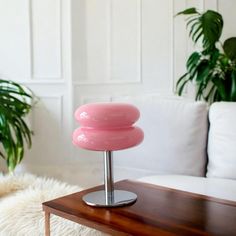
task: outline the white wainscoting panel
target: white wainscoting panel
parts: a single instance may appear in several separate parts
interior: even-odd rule
[[[110,35],[110,45],[108,45],[110,52],[110,65],[108,65],[110,70],[109,79],[126,83],[129,82],[141,82],[141,45],[141,36],[142,32],[141,21],[142,14],[141,9],[142,0],[128,0],[124,1],[118,0],[110,0],[110,27],[109,31]]]
[[[31,0],[31,19],[32,57],[32,77],[36,79],[60,79],[62,67],[61,62],[62,58],[61,53],[61,15],[61,0]]]
[[[32,149],[28,152],[27,159],[28,163],[43,164],[48,163],[59,162],[63,158],[62,147],[63,146],[62,137],[63,132],[62,127],[62,120],[63,122],[62,113],[63,112],[62,101],[63,97],[60,95],[51,96],[47,95],[47,96],[40,97],[40,101],[38,103],[34,108],[32,116],[32,128],[34,133]]]
[[[185,0],[186,4],[186,8],[196,7],[197,9],[201,11],[204,7],[204,5],[206,1],[204,0]]]
[[[218,0],[206,0],[208,1],[203,1],[203,8],[206,10],[211,9],[212,10],[216,10],[217,12],[218,8]]]
[[[109,37],[108,33],[109,25],[109,4],[110,0],[81,0],[77,1],[73,1],[72,13],[76,15],[72,15],[73,23],[73,33],[73,55],[76,57],[74,62],[77,69],[73,71],[74,75],[74,79],[80,81],[87,83],[100,82],[106,81],[108,78],[109,69],[108,68],[108,53]]]
[[[185,64],[188,55],[187,54],[187,50],[186,46],[188,43],[188,38],[186,34],[186,27],[183,23],[183,17],[177,16],[175,15],[180,12],[187,7],[186,5],[186,1],[184,0],[179,0],[178,3],[175,0],[173,3],[174,12],[173,13],[174,17],[173,26],[173,36],[174,40],[173,45],[173,56],[174,60],[173,65],[173,85],[172,83],[174,93],[176,91],[176,87],[175,85],[179,77],[180,78],[185,72]]]
[[[0,0],[0,27],[1,31],[0,44],[0,76],[5,78],[14,79],[29,79],[30,75],[30,42],[29,19],[29,4],[28,0],[20,0],[22,1],[14,0]]]
[[[173,7],[173,1],[169,0],[168,1],[156,0],[147,0],[142,2],[142,73],[143,83],[147,84],[151,87],[155,87],[157,91],[158,90],[165,90],[166,92],[170,92],[172,88],[173,58],[173,18],[174,14]]]
[[[218,8],[219,12],[223,15],[224,23],[223,35],[223,39],[226,39],[230,37],[236,37],[236,25],[235,23],[236,19],[235,15],[236,5],[236,1],[232,0],[222,1],[224,0],[218,0]]]

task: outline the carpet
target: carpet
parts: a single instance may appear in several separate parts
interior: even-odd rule
[[[40,177],[29,174],[22,175],[8,175],[6,176],[0,175],[0,236],[44,236],[44,213],[42,210],[42,202],[48,201],[62,196],[76,192],[81,190],[81,188],[77,186],[73,186],[53,179]],[[51,224],[51,236],[104,236],[105,234],[100,232],[67,220],[51,214],[50,220]]]

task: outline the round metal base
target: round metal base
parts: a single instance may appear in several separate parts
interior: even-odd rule
[[[135,202],[137,199],[137,195],[133,193],[128,191],[118,190],[114,190],[114,197],[108,202],[106,202],[105,193],[105,192],[103,189],[102,191],[98,191],[89,193],[83,196],[83,201],[88,205],[96,207],[116,207],[128,205]]]

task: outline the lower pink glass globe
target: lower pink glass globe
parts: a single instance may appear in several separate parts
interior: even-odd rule
[[[73,134],[73,141],[74,145],[78,146],[85,149],[91,150],[102,151],[106,150],[107,151],[111,151],[124,149],[132,147],[137,145],[142,142],[144,136],[143,132],[140,128],[136,127],[123,128],[119,129],[100,130],[82,127],[75,130]]]

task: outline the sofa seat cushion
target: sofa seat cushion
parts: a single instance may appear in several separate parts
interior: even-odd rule
[[[207,170],[207,177],[214,177],[225,178],[236,179],[236,102],[218,102],[211,105],[209,112],[210,127],[208,141],[208,156],[209,160]]]
[[[232,201],[236,201],[236,181],[229,179],[212,178],[196,177],[192,176],[176,175],[157,175],[153,176],[144,177],[137,180],[143,182],[162,186],[166,187],[185,191],[204,195],[218,198]]]

